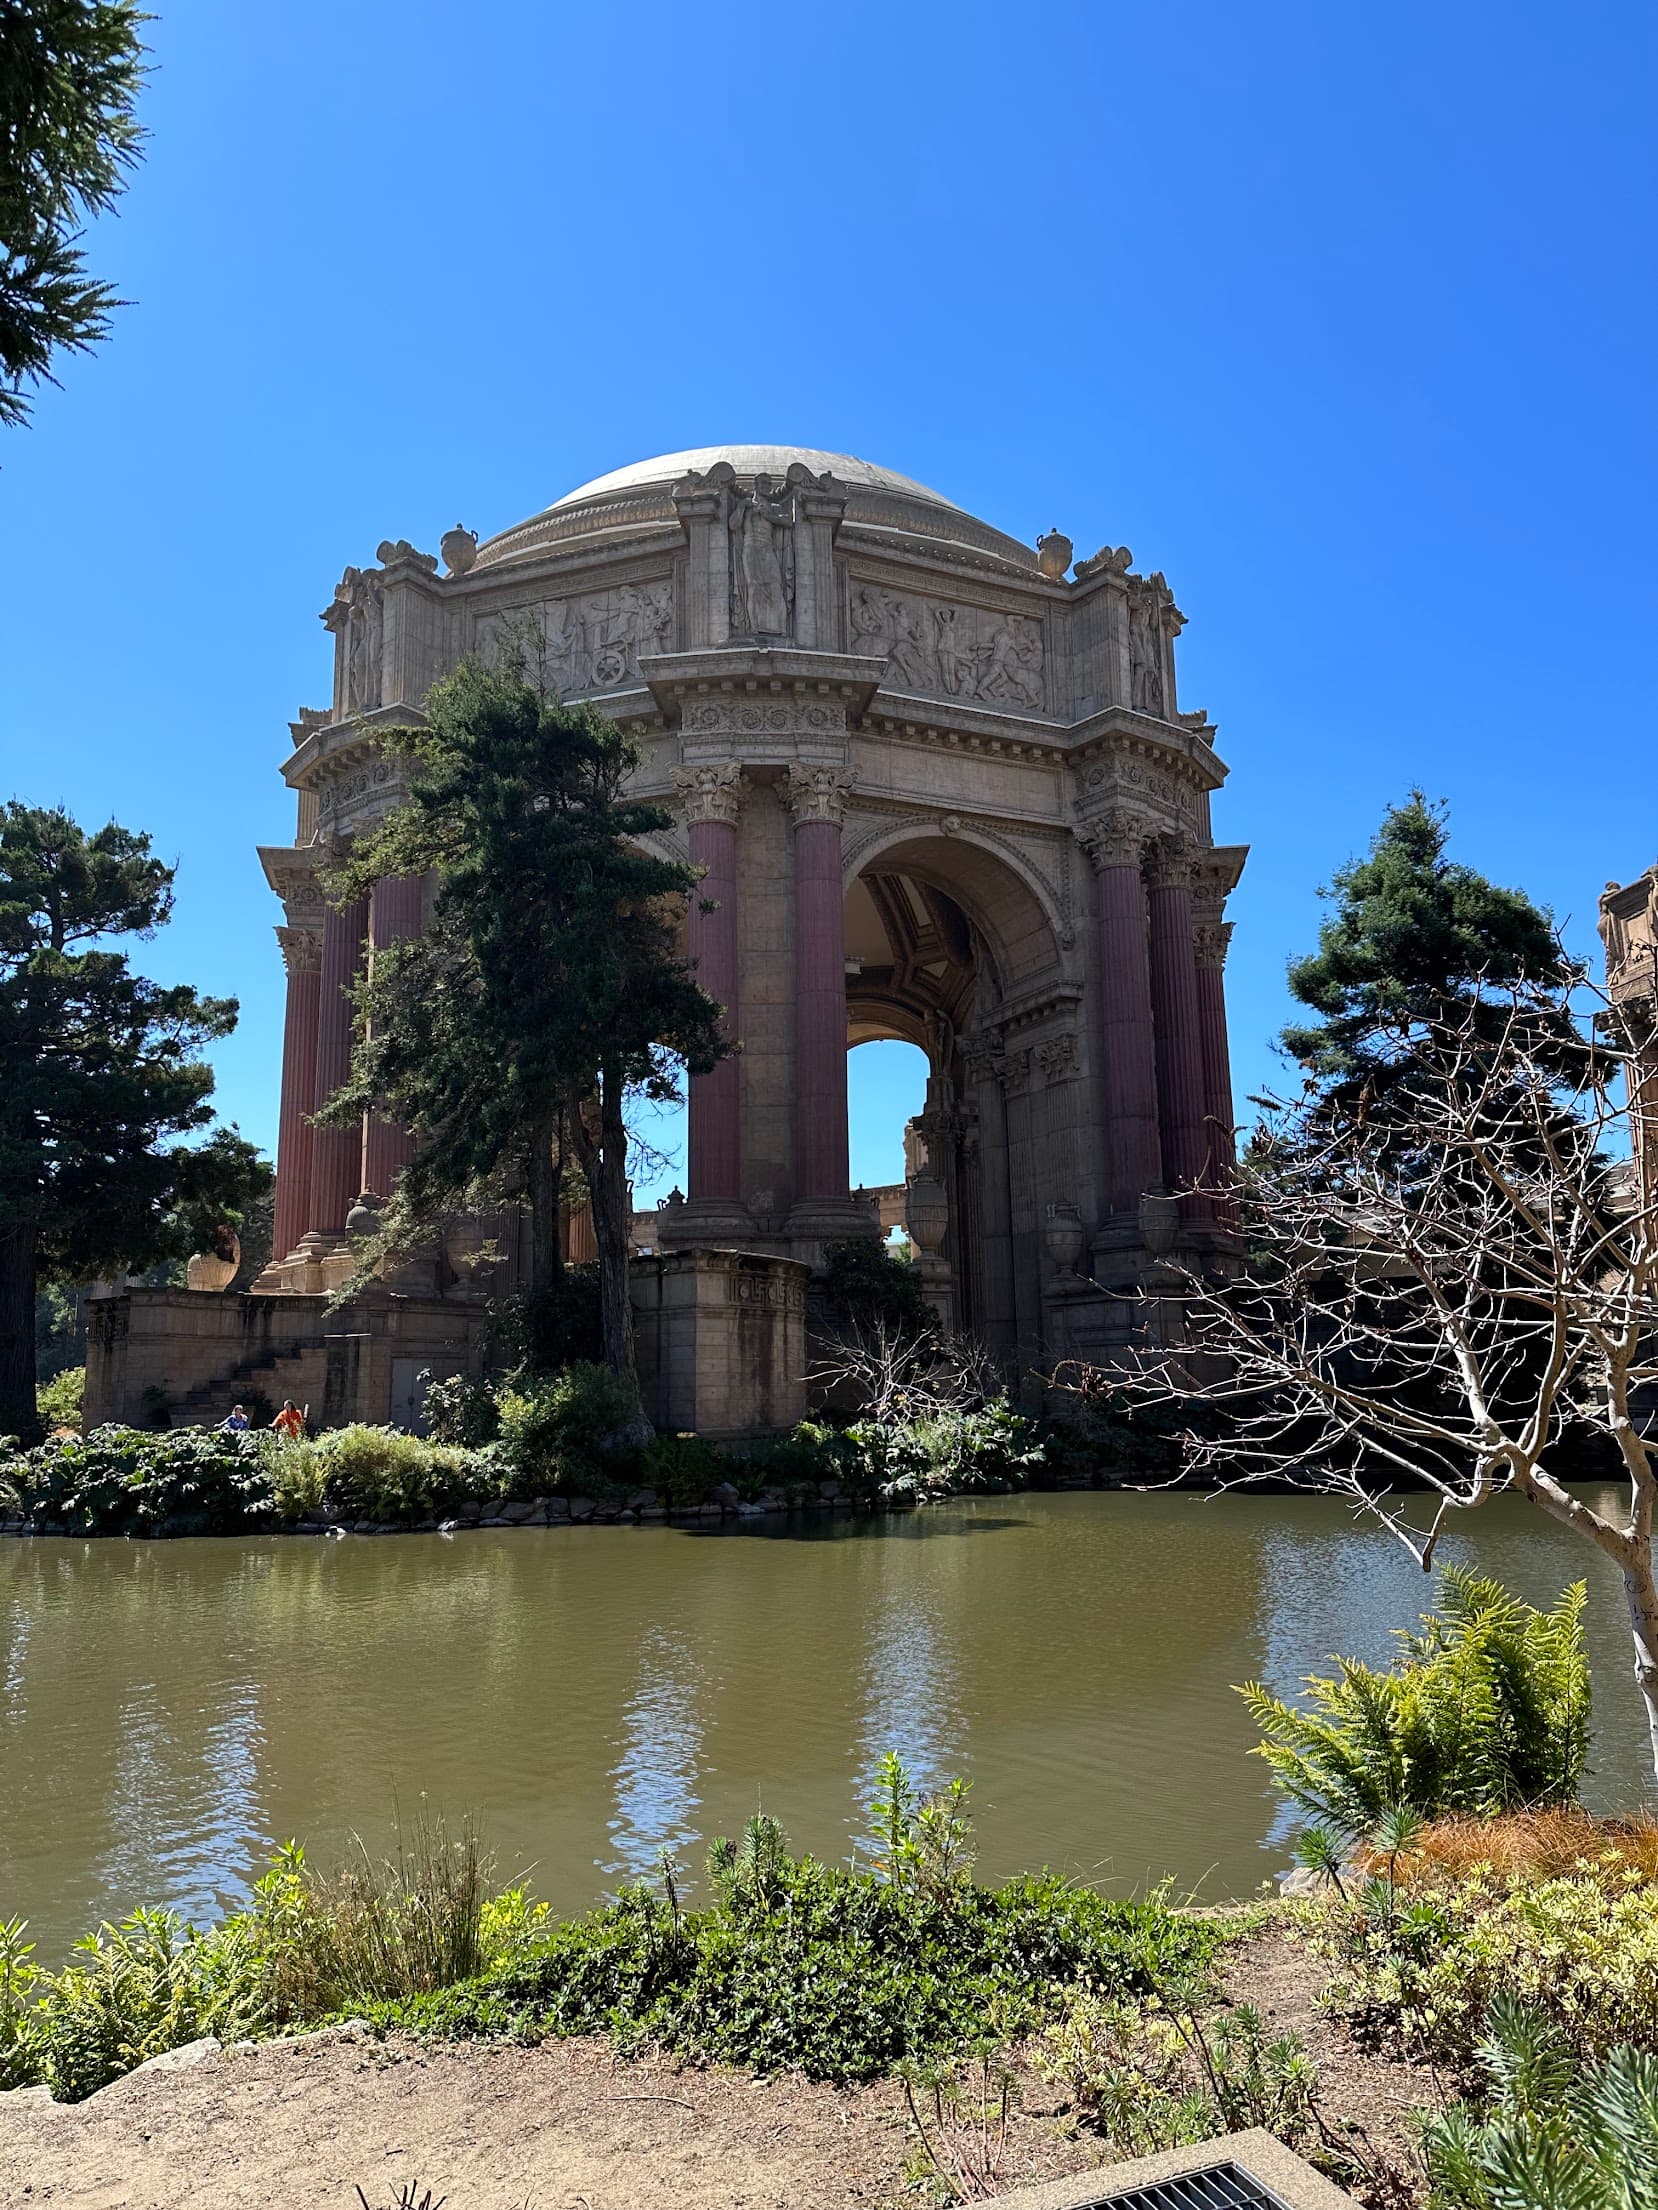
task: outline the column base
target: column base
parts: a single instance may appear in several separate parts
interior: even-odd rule
[[[656,1236],[663,1249],[701,1248],[746,1250],[754,1247],[758,1234],[751,1212],[738,1200],[719,1198],[695,1198],[663,1203],[657,1211]]]
[[[799,1199],[791,1209],[784,1224],[783,1235],[792,1242],[828,1243],[859,1237],[879,1238],[881,1233],[878,1199],[861,1195],[844,1197]]]

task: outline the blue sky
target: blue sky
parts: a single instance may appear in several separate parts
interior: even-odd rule
[[[858,453],[913,475],[1025,539],[1056,523],[1086,552],[1109,540],[1167,574],[1191,622],[1180,647],[1182,700],[1211,710],[1233,779],[1216,804],[1217,833],[1254,847],[1235,913],[1230,1006],[1240,1095],[1272,1079],[1286,959],[1315,938],[1318,888],[1415,781],[1450,803],[1456,852],[1549,903],[1589,950],[1598,890],[1658,856],[1652,726],[1657,15],[1636,0],[1357,7],[1188,0],[1181,6],[635,6],[159,0],[146,160],[94,255],[133,305],[0,449],[8,633],[0,790],[149,828],[180,868],[176,922],[143,954],[152,972],[241,997],[241,1030],[218,1053],[222,1109],[262,1142],[274,1141],[282,977],[253,846],[293,833],[278,767],[294,710],[328,696],[322,608],[341,569],[398,535],[430,548],[457,518],[487,534],[630,458],[714,441],[774,439]],[[854,1054],[854,1174],[889,1177],[912,1078]]]

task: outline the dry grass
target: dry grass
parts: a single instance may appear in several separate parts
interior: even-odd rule
[[[1658,1879],[1658,1820],[1639,1814],[1624,1818],[1599,1819],[1579,1807],[1450,1819],[1430,1823],[1398,1862],[1395,1876],[1402,1885],[1426,1879],[1466,1876],[1477,1867],[1488,1867],[1503,1878],[1544,1879],[1567,1874],[1582,1865],[1604,1864],[1619,1871],[1632,1866],[1649,1879]],[[1360,1854],[1367,1870],[1384,1870],[1385,1860],[1370,1852]]]

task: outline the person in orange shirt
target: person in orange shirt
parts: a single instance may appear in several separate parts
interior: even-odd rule
[[[305,1415],[301,1413],[291,1400],[285,1400],[282,1408],[272,1422],[272,1429],[287,1439],[301,1439],[305,1433],[306,1423]]]

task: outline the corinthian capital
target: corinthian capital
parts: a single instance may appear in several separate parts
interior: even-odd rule
[[[321,927],[290,924],[277,927],[276,931],[286,970],[290,974],[319,969],[321,961]]]
[[[742,766],[737,760],[683,766],[674,770],[673,780],[689,825],[712,821],[735,826],[748,785]]]
[[[1190,888],[1195,876],[1197,861],[1196,846],[1190,838],[1177,831],[1156,837],[1152,842],[1147,853],[1147,878],[1154,888]]]
[[[796,827],[811,822],[827,822],[838,828],[843,822],[847,791],[846,778],[840,770],[829,767],[814,767],[791,763],[787,770],[786,799]]]
[[[1138,866],[1143,852],[1153,833],[1152,823],[1133,809],[1119,806],[1108,808],[1079,826],[1078,835],[1094,867],[1101,870],[1115,866]]]
[[[1200,967],[1223,968],[1233,929],[1233,924],[1219,921],[1202,921],[1195,924],[1193,930],[1193,944],[1196,962]]]

